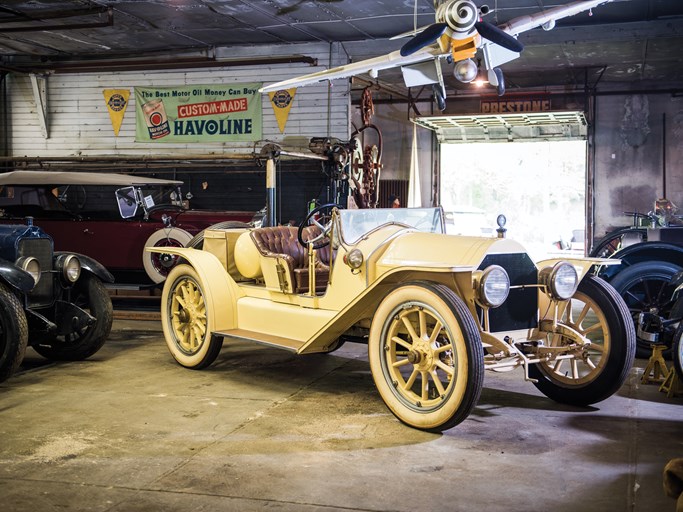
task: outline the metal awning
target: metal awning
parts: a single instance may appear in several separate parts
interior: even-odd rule
[[[416,118],[414,122],[421,126],[435,131],[440,142],[445,143],[502,142],[552,140],[585,140],[587,131],[587,124],[583,111],[558,111],[556,112],[533,112],[498,114],[429,116]]]

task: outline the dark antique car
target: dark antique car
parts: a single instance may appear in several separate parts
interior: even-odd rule
[[[111,300],[103,282],[113,282],[113,277],[104,267],[92,258],[80,254],[54,251],[52,239],[29,218],[24,225],[0,225],[0,381],[7,379],[16,371],[23,359],[27,346],[31,346],[44,357],[55,360],[82,360],[95,354],[103,345],[111,329],[113,315]]]
[[[597,274],[610,283],[624,299],[634,320],[637,334],[637,357],[648,358],[652,351],[651,344],[664,344],[671,348],[672,342],[672,334],[675,329],[665,329],[660,332],[658,326],[671,324],[670,320],[675,288],[673,277],[683,269],[683,222],[676,214],[677,209],[669,200],[658,200],[653,211],[649,214],[627,213],[633,217],[633,225],[613,230],[597,243],[591,253],[591,257],[602,257],[617,258],[621,260],[621,265],[600,267]]]
[[[176,261],[175,257],[165,254],[154,254],[144,251],[148,247],[184,247],[196,235],[206,228],[217,224],[243,226],[254,218],[254,212],[238,211],[207,211],[186,209],[178,181],[110,173],[35,171],[14,171],[0,174],[0,224],[23,222],[24,217],[29,216],[54,239],[56,250],[67,250],[86,254],[98,260],[115,276],[117,283],[149,284],[162,282]]]

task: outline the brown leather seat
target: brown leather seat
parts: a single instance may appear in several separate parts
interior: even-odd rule
[[[287,263],[287,268],[296,293],[304,293],[308,291],[308,252],[298,241],[298,228],[290,226],[275,226],[255,229],[251,231],[250,235],[260,253],[267,257],[279,257]],[[322,291],[326,289],[329,276],[329,246],[317,251],[315,268],[316,276],[316,291]],[[307,240],[318,235],[321,231],[315,225],[304,229],[303,238]]]

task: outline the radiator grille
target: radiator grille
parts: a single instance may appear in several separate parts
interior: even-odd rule
[[[39,261],[42,274],[38,283],[28,295],[29,307],[46,306],[51,305],[53,301],[53,293],[54,283],[52,271],[53,259],[53,252],[51,240],[44,238],[27,238],[19,240],[18,253],[18,257],[27,256],[35,257]]]
[[[538,288],[511,289],[509,296],[504,304],[499,307],[489,311],[490,331],[497,332],[533,328],[538,325]],[[519,254],[494,254],[486,256],[479,269],[482,270],[491,265],[498,265],[504,268],[508,274],[511,287],[523,285],[534,285],[538,282],[536,266],[526,253]]]

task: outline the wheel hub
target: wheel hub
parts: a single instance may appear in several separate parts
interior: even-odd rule
[[[422,339],[413,340],[413,347],[407,355],[408,361],[421,371],[428,371],[432,369],[434,365],[434,357],[433,349],[428,342]]]
[[[186,309],[183,309],[179,312],[178,317],[181,323],[188,323],[190,319],[190,315]]]

